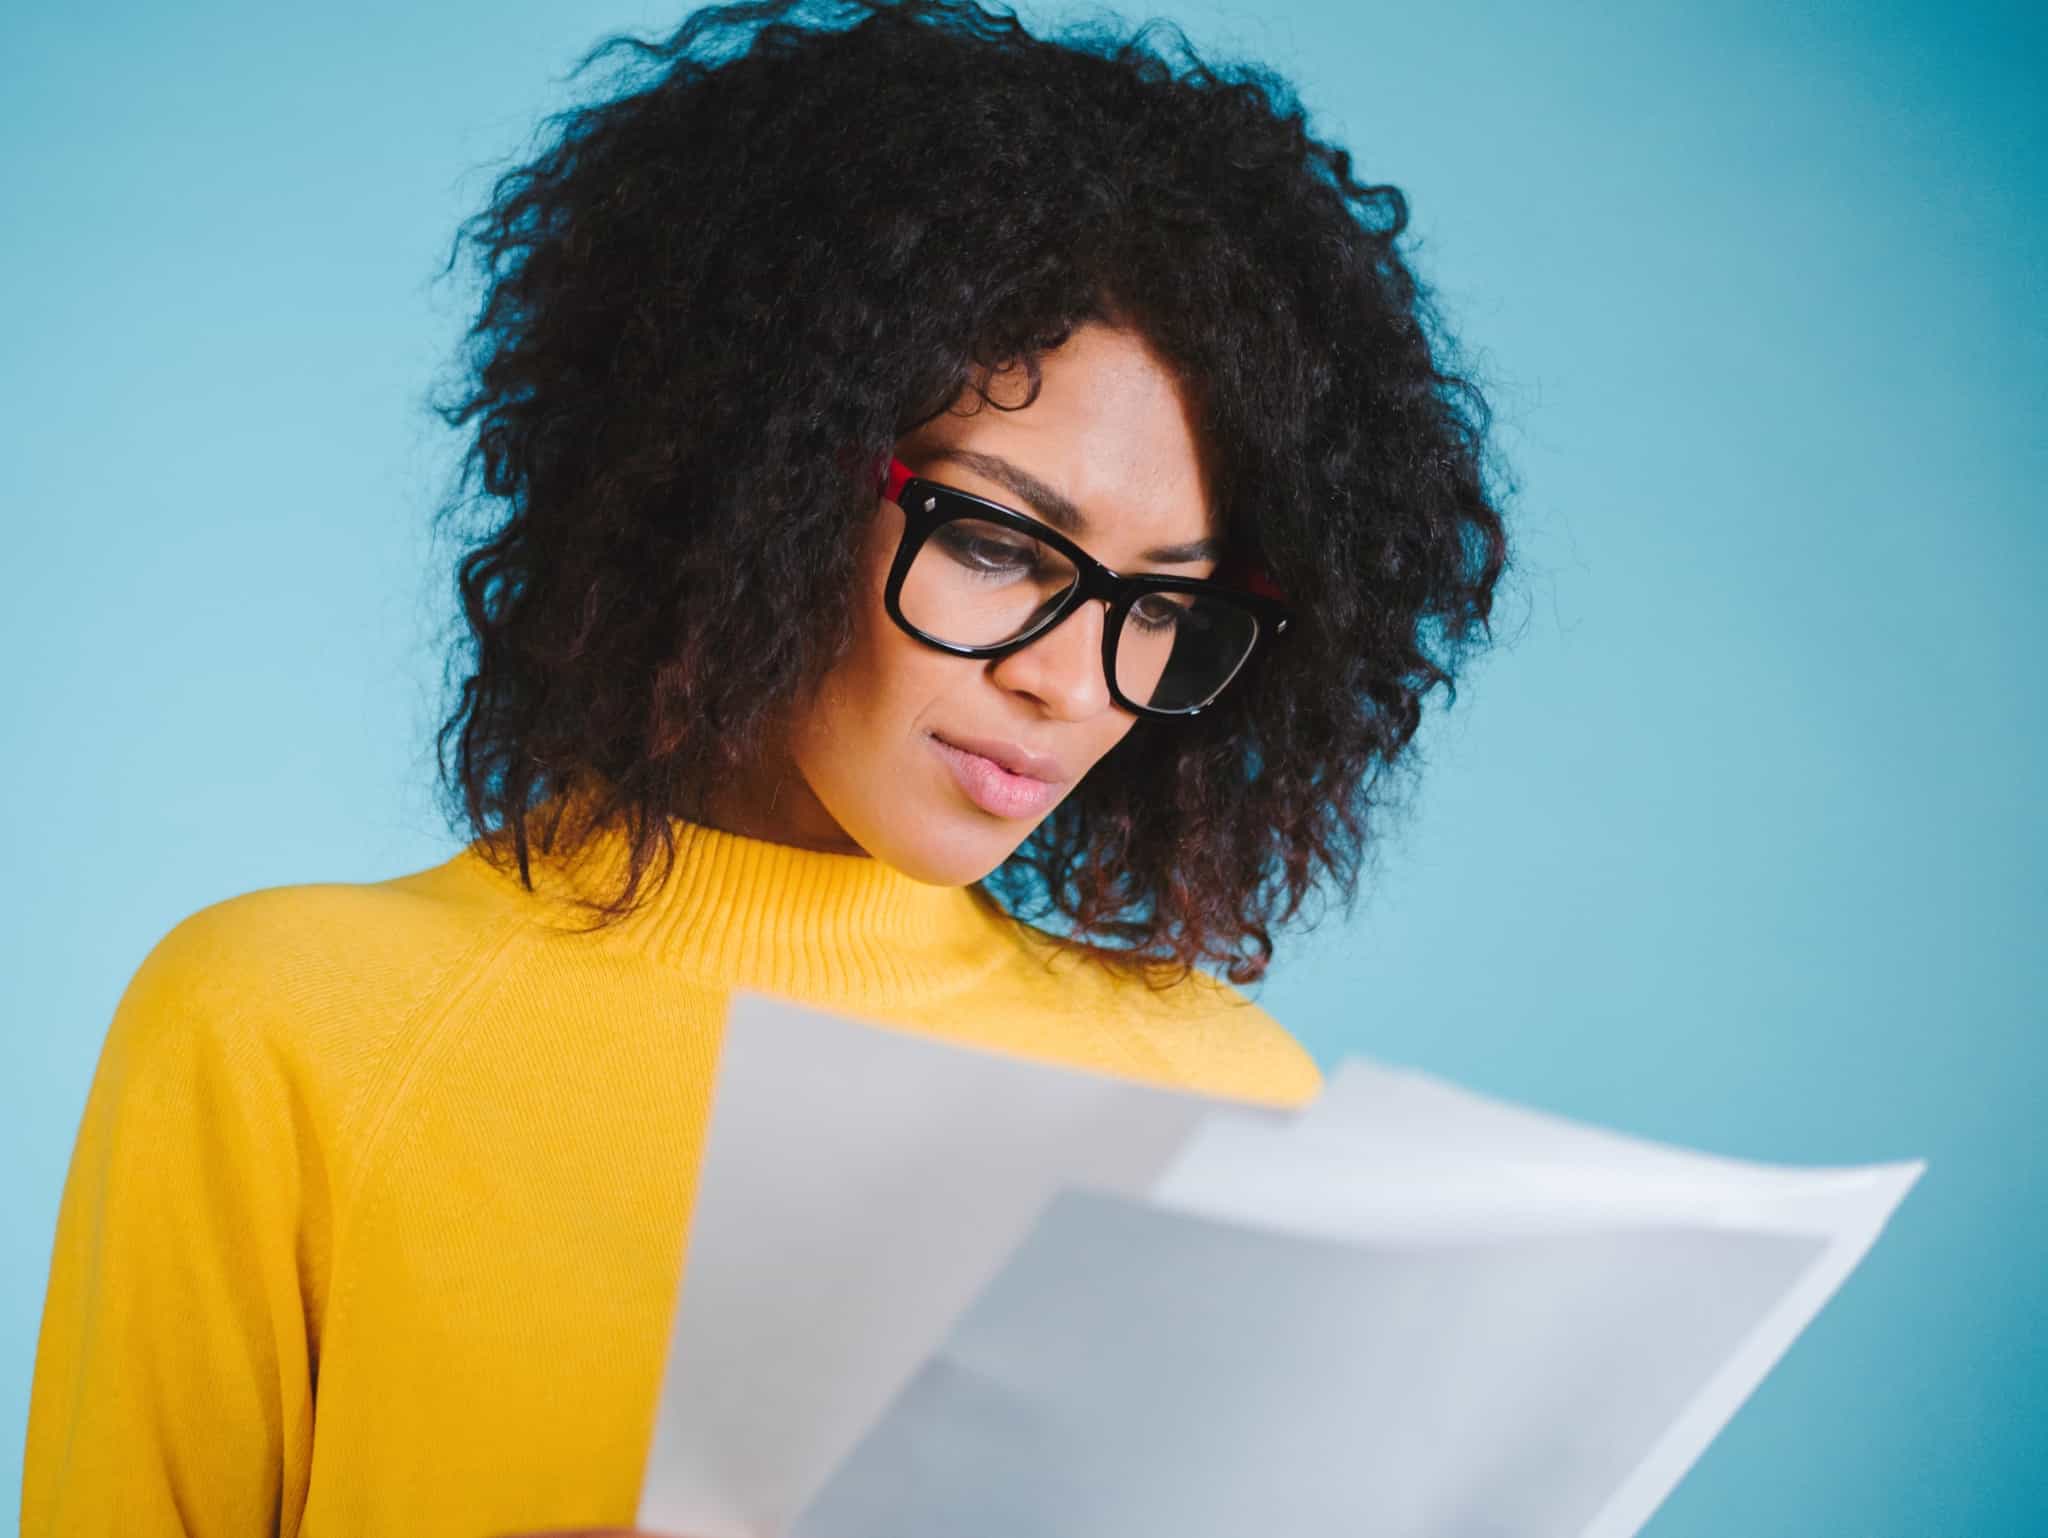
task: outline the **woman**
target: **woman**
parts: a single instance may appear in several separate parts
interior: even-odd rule
[[[89,1099],[61,1211],[32,1399],[24,1504],[27,1533],[484,1533],[630,1521],[657,1391],[726,999],[741,986],[968,1043],[1283,1106],[1315,1093],[1315,1065],[1245,994],[1312,890],[1352,888],[1378,775],[1401,759],[1428,693],[1483,631],[1506,555],[1477,396],[1463,381],[1397,246],[1402,197],[1353,178],[1347,153],[1313,139],[1280,82],[1102,32],[1043,39],[965,4],[848,0],[821,9],[766,2],[697,13],[663,44],[618,43],[592,57],[629,59],[610,98],[576,111],[463,232],[486,281],[450,423],[470,427],[480,527],[458,570],[472,664],[442,736],[447,784],[472,843],[446,864],[376,884],[273,888],[207,907],[159,941],[122,997]]]

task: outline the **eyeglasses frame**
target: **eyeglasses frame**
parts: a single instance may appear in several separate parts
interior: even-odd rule
[[[1238,567],[1247,587],[1216,578],[1192,578],[1163,573],[1124,575],[1101,563],[1058,529],[1017,510],[916,474],[893,457],[880,479],[882,495],[901,509],[906,522],[884,589],[884,607],[892,621],[913,638],[940,651],[967,658],[996,659],[1021,649],[1046,635],[1084,603],[1097,598],[1109,604],[1102,645],[1104,676],[1113,702],[1142,718],[1185,719],[1211,707],[1269,642],[1286,633],[1294,612],[1262,570]],[[985,646],[966,646],[931,635],[906,619],[899,598],[912,564],[930,535],[945,524],[970,517],[996,523],[1032,537],[1058,551],[1074,565],[1078,578],[1044,621],[1020,635]],[[1255,623],[1254,639],[1232,673],[1200,704],[1177,710],[1162,710],[1129,699],[1118,686],[1114,665],[1121,632],[1131,606],[1153,592],[1198,593],[1231,603],[1249,612]]]

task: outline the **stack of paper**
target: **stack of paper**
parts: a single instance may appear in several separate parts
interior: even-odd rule
[[[642,1527],[699,1538],[1325,1538],[1338,1533],[1405,1538],[1615,1538],[1634,1533],[1859,1260],[1924,1165],[1794,1169],[1727,1160],[1620,1136],[1483,1098],[1427,1077],[1350,1059],[1302,1113],[1275,1112],[1028,1061],[741,994],[728,1024],[673,1342],[639,1512]]]

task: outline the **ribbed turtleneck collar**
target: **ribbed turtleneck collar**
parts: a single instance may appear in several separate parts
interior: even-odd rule
[[[928,885],[873,857],[802,849],[674,819],[675,861],[664,884],[659,853],[645,873],[637,911],[594,934],[698,980],[808,1000],[870,1006],[916,1002],[968,987],[1015,951],[1018,925],[970,888]],[[574,898],[616,895],[628,870],[630,850],[626,830],[606,827],[570,856],[533,858],[534,889],[579,924],[591,921]]]

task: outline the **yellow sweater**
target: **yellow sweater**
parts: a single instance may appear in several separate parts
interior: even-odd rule
[[[1319,1088],[1314,1062],[1262,1009],[1206,974],[1161,995],[1068,956],[1049,969],[1046,944],[963,888],[928,887],[873,859],[800,850],[681,823],[675,876],[622,926],[578,935],[568,893],[603,889],[625,854],[610,836],[573,861],[536,866],[536,894],[468,849],[440,866],[375,884],[300,885],[253,892],[207,907],[174,927],[147,956],[120,1001],[96,1072],[64,1191],[32,1391],[21,1516],[25,1535],[296,1534],[456,1538],[631,1521],[637,1506],[726,1003],[735,986],[777,994],[876,1022],[1127,1077],[1277,1104],[1301,1104]]]

